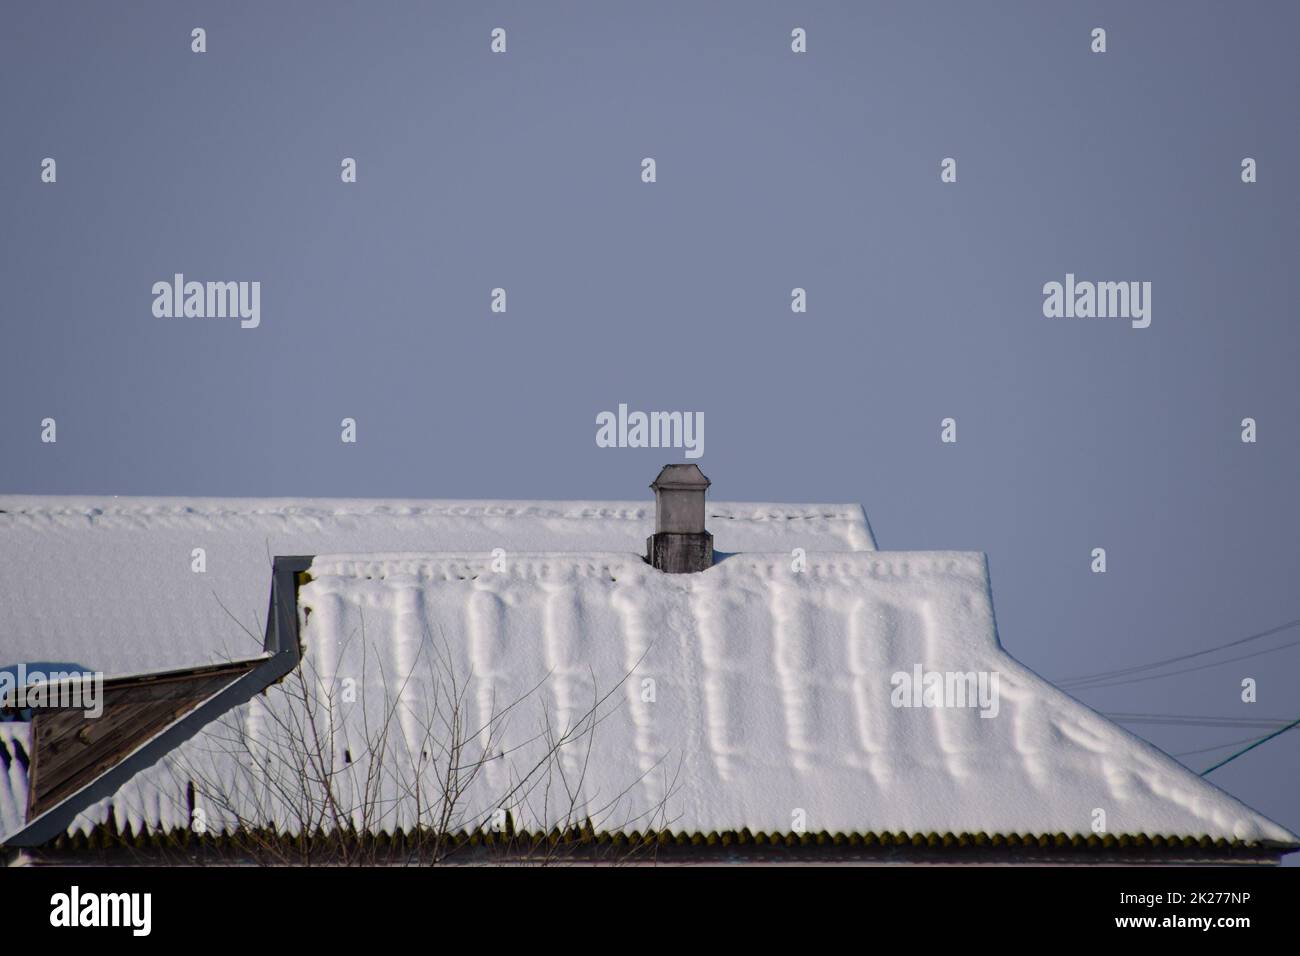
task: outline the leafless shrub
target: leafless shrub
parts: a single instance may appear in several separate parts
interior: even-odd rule
[[[548,863],[571,860],[620,862],[654,858],[656,846],[673,822],[666,808],[678,785],[664,758],[611,795],[586,792],[596,733],[620,707],[619,694],[632,670],[602,692],[591,672],[592,696],[582,712],[560,725],[543,693],[552,673],[513,700],[490,703],[486,719],[475,717],[469,696],[473,674],[457,672],[455,657],[445,641],[426,633],[415,662],[405,674],[386,673],[378,649],[365,643],[364,627],[346,641],[360,640],[361,671],[352,697],[339,681],[320,673],[308,654],[285,679],[248,704],[227,714],[166,760],[175,793],[185,792],[193,830],[219,833],[223,858],[273,865],[403,865],[460,862]],[[634,793],[650,774],[662,775],[661,800],[637,811]],[[483,778],[494,762],[511,769],[507,784],[491,789]],[[518,833],[516,814],[545,824],[538,830]],[[507,727],[531,719],[536,725],[524,734],[507,737]],[[635,831],[638,839],[624,840],[624,831]],[[591,820],[604,821],[599,834]]]

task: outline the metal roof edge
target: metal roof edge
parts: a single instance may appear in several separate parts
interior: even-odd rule
[[[747,829],[709,832],[650,829],[628,833],[591,830],[590,826],[545,831],[513,830],[509,823],[501,833],[485,827],[453,830],[438,837],[419,828],[342,836],[336,831],[318,837],[317,858],[328,858],[344,844],[378,863],[436,849],[438,855],[449,862],[463,852],[493,851],[504,859],[525,858],[538,852],[572,854],[608,852],[692,854],[761,855],[878,857],[903,862],[978,862],[1167,863],[1275,864],[1298,848],[1265,841],[1149,834],[1067,834],[873,831],[859,832],[752,832]],[[93,832],[64,837],[46,849],[59,854],[77,854],[129,849],[137,853],[178,851],[218,860],[265,852],[276,839],[299,852],[298,838],[270,831],[195,834],[188,830],[120,832],[103,823]]]

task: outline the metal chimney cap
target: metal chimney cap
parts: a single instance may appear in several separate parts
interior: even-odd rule
[[[706,490],[712,482],[701,472],[697,464],[673,464],[665,465],[656,479],[649,487],[654,491],[667,490]]]

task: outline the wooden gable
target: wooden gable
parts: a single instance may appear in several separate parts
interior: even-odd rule
[[[80,709],[39,709],[32,718],[27,818],[28,822],[72,795],[127,757],[146,742],[258,665],[261,661],[244,661],[236,663],[104,680],[101,715],[91,718]]]

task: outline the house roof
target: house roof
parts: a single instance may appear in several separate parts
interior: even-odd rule
[[[489,829],[499,808],[507,809],[514,829],[538,833],[577,824],[599,833],[642,833],[1045,834],[1090,837],[1101,809],[1106,833],[1295,846],[1300,839],[1058,690],[1003,652],[997,640],[985,560],[978,553],[825,551],[809,548],[802,571],[790,559],[798,534],[781,539],[779,552],[733,554],[699,574],[664,575],[627,552],[318,554],[297,591],[307,684],[325,705],[315,716],[329,725],[325,757],[345,793],[345,817],[364,832],[403,830],[417,823],[432,797],[417,769],[444,761],[449,726],[460,726],[458,765],[476,769],[462,783],[452,829]],[[281,727],[296,724],[286,695],[274,690],[239,707],[71,822],[70,831],[83,833],[110,819],[119,829],[188,826],[197,789],[209,829],[218,833],[242,819],[293,831],[299,820],[279,781],[295,774]],[[895,675],[934,672],[998,675],[998,707],[897,707]],[[22,801],[0,795],[0,812]]]
[[[273,555],[349,551],[607,551],[642,552],[655,520],[652,502],[169,498],[0,496],[0,532],[6,555],[0,566],[0,667],[36,662],[70,663],[111,675],[164,670],[250,657],[260,651]],[[861,506],[709,502],[708,513],[717,549],[727,552],[774,550],[795,546],[828,551],[874,549],[874,542]],[[194,549],[203,548],[204,573],[194,572]]]

